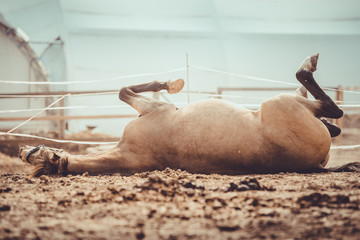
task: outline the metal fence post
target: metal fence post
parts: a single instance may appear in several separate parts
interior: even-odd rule
[[[335,100],[337,105],[342,105],[344,100],[344,94],[343,89],[341,85],[339,85],[336,90],[335,96]],[[339,127],[342,128],[343,126],[343,117],[340,118],[335,120],[335,124]],[[341,134],[336,138],[335,142],[337,143],[340,143],[342,139],[342,134]]]
[[[64,139],[65,137],[65,120],[64,118],[65,114],[65,110],[63,109],[65,106],[65,99],[62,99],[59,103],[59,105],[61,109],[59,109],[59,137],[60,139]]]

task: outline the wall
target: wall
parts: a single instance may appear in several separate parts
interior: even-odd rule
[[[320,53],[319,67],[315,77],[322,86],[346,86],[359,85],[358,71],[360,59],[360,2],[351,0],[338,1],[334,0],[301,0],[288,1],[276,0],[264,1],[260,0],[248,1],[193,0],[171,1],[162,0],[146,1],[107,0],[101,1],[63,0],[59,1],[39,1],[34,10],[23,8],[28,17],[33,10],[34,22],[46,29],[44,21],[53,29],[42,36],[34,26],[27,28],[31,35],[44,39],[52,39],[59,34],[65,42],[67,81],[83,81],[103,79],[133,74],[164,71],[185,66],[185,56],[188,52],[190,64],[213,68],[226,71],[296,83],[294,75],[299,65],[304,58],[316,52]],[[257,82],[221,74],[206,72],[190,68],[190,90],[215,91],[218,86],[246,87],[267,86],[286,87],[282,85]],[[164,81],[169,79],[186,78],[186,72],[181,72],[156,76],[132,78],[94,84],[82,84],[70,85],[68,90],[118,90],[122,86],[156,80]],[[77,120],[69,121],[70,133],[86,129],[86,125],[96,125],[98,131],[120,136],[127,120]],[[94,97],[73,97],[66,103],[71,106],[81,105],[96,106],[113,105],[122,106],[116,94],[108,96]],[[132,109],[117,108],[109,109],[69,110],[69,115],[89,115],[135,113]],[[248,93],[228,92],[246,97],[228,99],[239,103],[255,104],[277,93]],[[345,94],[345,100],[349,103],[360,102],[359,94]],[[173,102],[186,102],[186,94],[168,97]],[[14,15],[11,20],[25,26],[24,19]],[[207,97],[191,95],[191,102]],[[41,16],[34,14],[38,11],[45,12]]]

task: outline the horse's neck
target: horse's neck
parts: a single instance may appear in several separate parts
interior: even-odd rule
[[[112,169],[118,165],[117,163],[122,160],[122,155],[119,148],[114,148],[114,149],[83,155],[69,155],[68,158],[69,162],[68,167],[68,171],[71,173],[82,173],[86,172],[91,173],[97,173],[112,172]]]
[[[91,174],[108,173],[121,172],[132,173],[142,171],[153,170],[160,167],[159,163],[158,163],[152,158],[151,154],[136,154],[128,150],[127,145],[123,144],[124,145],[118,145],[114,148],[106,151],[84,155],[68,155],[68,172],[76,174],[81,173],[87,172]]]

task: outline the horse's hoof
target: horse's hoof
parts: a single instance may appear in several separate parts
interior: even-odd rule
[[[317,62],[319,57],[319,53],[318,53],[316,54],[315,54],[306,58],[301,65],[299,69],[300,70],[306,70],[311,72],[315,72],[317,68]]]
[[[311,71],[314,72],[316,71],[317,63],[319,57],[319,53],[316,54],[312,56],[311,57],[311,64],[312,68]]]
[[[173,94],[180,92],[184,86],[185,83],[183,79],[178,79],[176,81],[172,81],[170,80],[167,82],[168,86],[168,90],[167,88],[168,93]]]

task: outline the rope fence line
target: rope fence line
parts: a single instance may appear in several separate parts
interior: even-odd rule
[[[274,83],[278,83],[286,85],[296,86],[300,86],[300,84],[282,81],[271,79],[266,78],[258,77],[247,75],[236,73],[229,72],[211,68],[194,65],[188,65],[191,67],[201,70],[228,75],[242,78],[249,79],[257,81],[267,82]],[[360,91],[354,91],[346,90],[342,90],[343,92],[356,94],[360,94]],[[338,89],[332,88],[325,88],[327,87],[321,89],[333,91],[338,91]]]
[[[107,95],[118,94],[119,90],[112,90],[108,91],[107,90],[103,91],[91,91],[79,92],[81,91],[75,92],[51,92],[44,94],[35,93],[29,94],[22,94],[18,93],[10,94],[0,94],[0,99],[3,98],[39,98],[56,97],[60,97],[66,94],[71,94],[71,97],[76,97],[102,95]],[[237,98],[242,99],[240,98],[257,99],[264,100],[268,98],[262,97],[254,97],[238,95],[218,94],[213,92],[203,91],[197,91],[191,90],[188,94],[186,91],[186,94],[196,95],[203,95],[211,97]],[[360,107],[360,101],[345,101],[347,103],[352,104],[359,104]],[[283,90],[280,88],[273,88],[277,91],[290,91],[287,87]],[[185,94],[185,92],[184,90],[178,94]],[[231,89],[225,88],[217,88],[220,89],[226,89],[231,91]],[[350,107],[357,107],[359,106],[353,105]],[[256,88],[254,88],[248,88],[252,90]],[[246,90],[247,88],[243,88],[241,89]],[[340,90],[344,92],[346,90]],[[344,101],[340,101],[342,104]],[[326,88],[329,89],[334,89],[332,88]],[[339,101],[334,101],[338,103]],[[354,87],[355,89],[358,87]],[[349,91],[352,92],[354,91]]]
[[[6,133],[8,134],[12,132],[20,127],[24,125],[30,121],[34,118],[42,113],[63,99],[68,96],[70,96],[70,94],[67,94],[63,96],[52,103],[45,108],[40,111],[31,117],[27,120],[21,123],[13,128]]]
[[[254,99],[265,100],[269,98],[264,97],[257,97],[237,95],[219,94],[211,93],[200,91],[190,91],[190,95],[199,95],[211,97],[222,98],[227,98],[250,99]],[[73,106],[71,107],[58,107],[46,109],[49,110],[74,109],[79,108],[77,109],[86,108],[120,108],[120,106]],[[70,97],[75,96],[90,96],[99,95],[114,94],[118,94],[118,91],[107,91],[109,92],[87,93],[83,93],[85,94],[79,93],[75,94],[71,93]],[[355,108],[360,107],[360,103],[360,102],[354,101],[345,101],[350,104],[338,104],[339,107],[344,109],[349,108]],[[0,110],[0,114],[3,113],[28,112],[31,111],[40,110],[42,109],[20,109],[18,110]],[[60,97],[64,95],[62,95],[28,95],[28,97]],[[179,93],[177,94],[187,94],[185,95],[189,94],[183,91]],[[13,97],[19,97],[21,98],[23,96],[17,95]],[[5,96],[0,94],[0,97]],[[342,101],[334,101],[337,102],[344,102]],[[259,106],[262,104],[256,104]],[[245,105],[250,105],[248,104],[242,104]],[[239,105],[243,105],[241,104],[236,104]],[[121,107],[125,108],[124,106]]]
[[[128,105],[104,105],[102,106],[77,106],[59,107],[52,107],[45,109],[48,110],[62,110],[81,109],[105,109],[103,108],[112,109],[121,109],[125,108],[130,109],[134,109]],[[44,109],[42,108],[38,108],[36,109],[27,109],[9,110],[0,110],[0,114],[6,113],[10,113],[27,112],[40,111]],[[184,105],[188,103],[184,102],[175,102],[177,103],[172,103],[178,105]]]
[[[207,93],[200,91],[190,91],[190,95],[200,95],[212,97],[232,98],[234,99],[238,98],[239,99],[254,99],[265,100],[268,98],[262,97],[254,97],[238,95],[220,94],[211,93]],[[0,99],[3,98],[41,98],[56,97],[60,97],[64,95],[52,95],[54,94],[48,95],[12,95],[0,94]],[[99,95],[107,95],[118,94],[119,91],[108,91],[108,92],[86,93],[79,93],[71,94],[71,97],[94,96]],[[360,102],[358,101],[345,101],[346,103],[350,103],[348,104],[339,104],[337,105],[344,108],[349,107],[360,107]],[[181,91],[183,92],[177,93],[180,94],[186,94],[188,93]],[[343,101],[334,101],[337,103],[341,102],[345,102]],[[358,103],[357,105],[355,104]]]
[[[178,72],[186,70],[188,71],[189,67],[205,71],[213,72],[258,81],[276,83],[285,84],[283,85],[299,86],[299,84],[287,82],[264,78],[229,72],[219,70],[210,68],[187,64],[187,68],[179,68],[161,72],[153,73],[134,74],[130,75],[111,78],[98,80],[82,81],[53,82],[34,82],[16,81],[0,80],[0,83],[9,84],[44,85],[61,85],[84,84],[113,81],[129,78],[143,77]],[[106,92],[83,93],[73,94],[68,93],[64,95],[0,95],[0,97],[9,97],[13,98],[20,97],[61,97],[45,108],[36,110],[40,110],[39,112],[7,132],[0,132],[0,135],[34,138],[46,140],[61,143],[91,144],[115,144],[118,142],[102,142],[82,141],[55,139],[47,138],[33,135],[17,133],[12,133],[12,132],[25,124],[46,110],[55,110],[52,106],[66,97],[71,96],[88,96],[95,95],[118,94],[118,91],[110,91]],[[242,98],[267,99],[259,97],[249,97],[234,95],[211,94],[199,91],[190,93],[190,94],[197,95],[204,95],[216,97]],[[346,145],[344,146],[331,146],[331,150],[344,149],[352,149],[359,148],[360,145]],[[350,91],[341,89],[343,92],[356,94],[360,94],[358,91]],[[360,105],[341,105],[344,107],[360,107]],[[331,88],[322,88],[326,90],[339,91],[339,89]],[[74,108],[86,107],[86,108],[91,106],[73,106]],[[62,107],[56,109],[70,109],[70,107]],[[190,95],[188,90],[186,94]],[[15,109],[10,111],[16,111]]]
[[[50,141],[60,143],[71,143],[89,145],[93,145],[91,144],[98,145],[107,145],[116,144],[119,142],[105,142],[87,141],[81,141],[71,140],[55,139],[37,136],[36,135],[24,134],[18,133],[14,133],[0,132],[0,136],[12,136],[19,137],[32,138]]]
[[[265,82],[285,84],[284,85],[298,86],[301,84],[282,81],[271,79],[259,77],[236,73],[200,66],[187,64],[187,67],[173,69],[165,71],[150,73],[133,74],[116,77],[105,79],[92,80],[84,81],[73,81],[51,82],[25,81],[20,81],[0,80],[0,83],[13,84],[39,85],[62,85],[83,84],[94,83],[120,80],[130,78],[159,75],[165,74],[169,73],[180,72],[187,70],[187,72],[189,68],[193,68],[205,71],[223,74],[252,80]],[[360,94],[360,91],[342,90],[344,92],[356,94]],[[338,91],[338,89],[332,88],[328,88],[324,87],[323,90]]]
[[[102,109],[106,108],[110,109],[123,108],[129,108],[129,106],[127,105],[108,105],[104,106],[76,106],[58,107],[51,107],[46,110],[62,110],[79,109]],[[43,109],[39,108],[35,108],[37,109],[27,109],[9,110],[0,110],[0,114],[9,113],[29,112],[37,111],[41,111]]]
[[[219,98],[220,97],[237,98],[242,99],[246,98],[251,99],[259,99],[264,100],[268,98],[262,97],[253,97],[247,96],[235,95],[231,95],[215,94],[206,93],[201,91],[193,91],[188,94],[192,95],[197,95],[213,97]],[[181,92],[177,94],[187,94],[186,92]]]
[[[84,109],[132,109],[130,106],[126,105],[119,105],[121,106],[113,105],[105,105],[101,106],[78,106],[58,107],[52,107],[45,110],[49,111],[65,110]],[[36,109],[28,109],[8,110],[0,110],[0,114],[12,113],[29,112],[39,111],[43,109],[38,108]],[[240,107],[245,107],[249,106],[258,108],[261,107],[261,104],[233,104]],[[356,108],[360,107],[360,105],[338,105],[341,109],[352,108]],[[172,104],[174,104],[177,106],[183,106],[187,104],[187,102],[176,102]]]
[[[204,67],[195,65],[191,65],[189,66],[197,69],[206,71],[211,72],[223,74],[237,77],[249,79],[257,81],[267,82],[274,83],[279,83],[294,86],[299,86],[299,84],[287,82],[276,80],[264,78],[247,75],[236,73],[229,72],[215,69],[211,68]]]
[[[18,95],[4,94],[0,94],[0,98],[41,98],[56,97],[60,97],[64,95],[65,94],[40,94],[32,95],[34,94],[26,95]],[[106,91],[104,92],[100,92],[82,93],[70,93],[71,95],[71,97],[84,96],[104,95],[118,94],[120,92],[118,91]],[[69,93],[64,93],[67,94]]]
[[[344,145],[340,146],[331,146],[331,148],[329,149],[334,150],[340,150],[349,149],[353,149],[360,148],[360,145]]]

